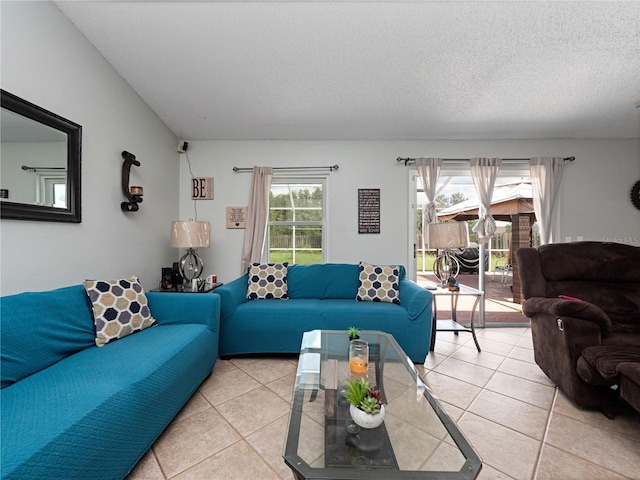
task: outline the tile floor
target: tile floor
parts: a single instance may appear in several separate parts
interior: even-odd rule
[[[529,328],[488,328],[477,332],[483,352],[477,353],[469,334],[438,333],[435,351],[430,354],[424,366],[418,366],[421,374],[483,459],[484,465],[479,477],[484,480],[533,479],[640,479],[640,416],[630,408],[622,406],[615,420],[611,421],[598,412],[579,409],[558,392],[534,362]],[[296,367],[296,356],[279,358],[241,358],[217,362],[212,376],[203,383],[197,392],[130,474],[127,480],[155,479],[160,480],[198,480],[293,479],[292,474],[281,458],[285,438]]]

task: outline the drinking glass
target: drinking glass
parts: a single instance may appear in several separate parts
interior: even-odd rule
[[[369,350],[368,343],[363,340],[351,340],[349,348],[349,364],[350,370],[353,375],[366,375],[368,370]]]

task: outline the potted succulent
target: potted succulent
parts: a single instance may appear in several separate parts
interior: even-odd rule
[[[356,327],[352,326],[350,328],[349,326],[348,332],[349,340],[359,339],[359,331]]]
[[[362,377],[352,377],[346,383],[344,392],[344,396],[350,403],[350,413],[353,420],[360,427],[369,429],[378,427],[383,422],[385,414],[385,408],[381,391],[376,387],[372,387],[366,378]]]

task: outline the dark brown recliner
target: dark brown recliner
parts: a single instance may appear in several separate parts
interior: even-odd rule
[[[559,244],[549,244],[538,248],[519,248],[516,253],[524,301],[523,312],[531,321],[535,361],[552,381],[573,401],[587,407],[598,407],[610,414],[610,407],[616,400],[618,393],[610,386],[620,385],[620,393],[636,410],[640,411],[640,387],[638,383],[640,363],[640,248],[624,244],[595,242],[576,242]]]

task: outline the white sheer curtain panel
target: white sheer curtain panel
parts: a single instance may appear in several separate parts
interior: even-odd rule
[[[253,166],[252,183],[249,204],[247,211],[246,227],[245,231],[242,255],[242,274],[246,273],[248,266],[252,263],[256,263],[261,262],[266,235],[266,230],[269,213],[269,196],[273,173],[272,167],[259,167]]]
[[[427,202],[422,213],[422,248],[424,251],[425,245],[425,239],[428,238],[428,225],[431,223],[437,223],[437,219],[435,203],[435,198],[437,186],[437,182],[442,166],[443,161],[442,158],[431,158],[417,158],[415,164],[422,183]]]
[[[478,234],[478,240],[480,244],[486,243],[495,235],[496,227],[496,223],[490,212],[493,191],[496,179],[500,168],[501,162],[501,158],[471,158],[470,164],[471,175],[480,201],[479,212],[479,219],[476,225],[472,230]]]
[[[540,239],[541,246],[554,241],[552,227],[556,221],[558,213],[558,209],[556,208],[557,200],[563,173],[564,159],[560,157],[535,157],[530,159],[530,173],[532,185],[534,210],[539,227]]]

